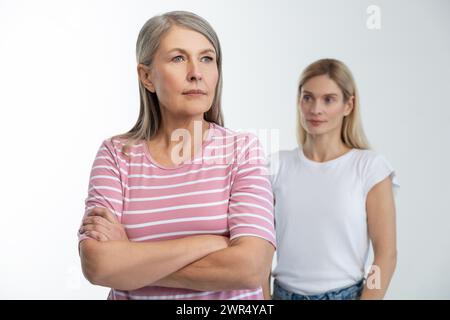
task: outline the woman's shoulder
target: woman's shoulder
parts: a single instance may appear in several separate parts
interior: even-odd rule
[[[296,148],[291,149],[287,150],[281,150],[271,153],[267,157],[267,163],[269,167],[270,171],[270,175],[272,176],[272,179],[273,185],[281,173],[287,171],[283,169],[288,167],[290,167],[298,163],[298,154],[299,150],[297,146]]]
[[[251,140],[257,139],[257,134],[249,131],[243,131],[233,130],[219,125],[214,123],[211,123],[212,134],[211,135],[212,139],[214,139],[218,141],[238,141],[238,142],[244,139],[246,139],[247,142]]]
[[[263,147],[257,133],[250,131],[237,131],[226,128],[216,124],[213,124],[212,129],[213,131],[210,135],[213,144],[217,147],[221,146],[226,150],[232,150],[240,156],[251,153],[255,156],[260,156],[264,155]]]
[[[123,161],[129,161],[131,157],[144,156],[144,149],[142,141],[133,141],[125,137],[121,136],[112,136],[104,139],[103,140],[100,147],[100,151],[104,151],[106,152],[115,158],[119,158]]]
[[[294,161],[294,162],[298,160],[299,147],[292,148],[294,149],[281,150],[271,153],[268,158],[273,162],[278,161],[279,164],[286,164]]]
[[[368,150],[354,149],[357,151],[355,153],[356,165],[358,172],[363,180],[368,185],[367,190],[371,188],[369,187],[387,176],[391,176],[394,187],[398,187],[399,185],[396,175],[396,172],[388,159],[381,153],[377,152],[373,150]]]
[[[378,162],[387,162],[387,161],[386,157],[382,154],[378,152],[371,149],[352,149],[354,150],[353,154],[353,158],[357,161],[357,163],[364,166],[368,166]]]
[[[119,148],[123,146],[127,143],[127,139],[123,137],[119,136],[111,136],[104,139],[103,138],[102,145],[106,147],[110,147]]]

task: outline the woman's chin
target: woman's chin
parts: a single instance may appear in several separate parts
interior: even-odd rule
[[[189,105],[185,107],[182,112],[184,115],[185,116],[194,117],[202,115],[210,109],[210,107],[200,106],[189,106]]]

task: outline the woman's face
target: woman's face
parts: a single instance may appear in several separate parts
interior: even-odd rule
[[[145,67],[146,72],[140,71],[140,76],[146,88],[152,92],[156,92],[162,111],[166,111],[176,116],[185,117],[200,117],[211,108],[219,76],[217,67],[216,54],[213,46],[206,37],[195,31],[177,26],[173,26],[163,38],[150,67]]]
[[[301,124],[307,133],[314,136],[326,134],[336,134],[340,135],[344,116],[349,115],[353,107],[353,97],[344,103],[343,93],[336,83],[326,75],[322,75],[311,78],[302,86],[299,104],[302,122]]]

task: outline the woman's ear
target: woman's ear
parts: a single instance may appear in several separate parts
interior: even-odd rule
[[[354,107],[354,103],[355,97],[353,96],[351,96],[348,100],[345,106],[344,116],[349,116],[352,111]]]
[[[138,64],[137,69],[139,78],[143,85],[146,89],[153,93],[155,92],[155,88],[152,81],[151,80],[151,72],[150,67],[147,66],[143,64]]]

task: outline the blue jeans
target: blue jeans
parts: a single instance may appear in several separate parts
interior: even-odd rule
[[[363,279],[354,285],[347,287],[329,291],[321,294],[313,295],[303,295],[294,293],[282,288],[276,280],[274,282],[273,300],[357,300],[360,298],[362,291],[364,287],[364,279]]]

